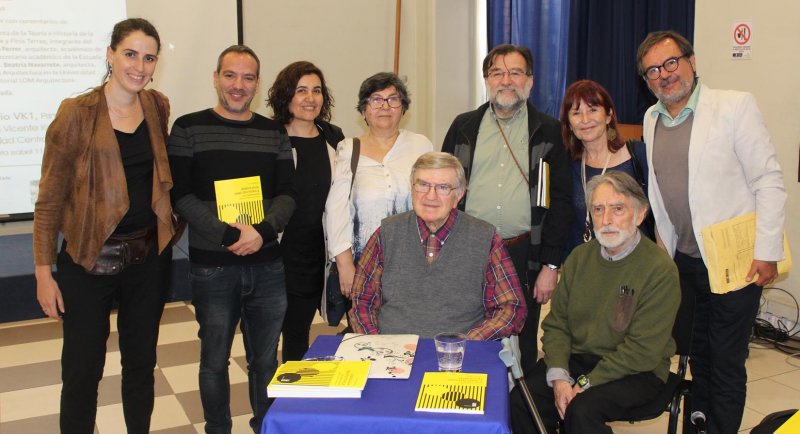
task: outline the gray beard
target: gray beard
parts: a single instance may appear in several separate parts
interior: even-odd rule
[[[697,84],[697,80],[695,76],[695,78],[688,88],[684,87],[685,92],[680,92],[669,96],[661,95],[653,91],[652,93],[666,106],[669,106],[678,102],[685,98],[693,92]],[[679,81],[683,84],[688,84],[685,80],[679,78]]]
[[[492,103],[492,105],[496,113],[499,109],[499,111],[507,113],[516,113],[516,111],[520,109],[525,102],[523,99],[519,99],[512,104],[508,105],[502,104],[497,101],[497,97]]]

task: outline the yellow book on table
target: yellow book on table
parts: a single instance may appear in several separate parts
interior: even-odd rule
[[[795,434],[800,433],[800,411],[798,411],[773,433],[775,434]]]
[[[751,266],[754,256],[756,228],[755,223],[755,212],[720,222],[703,228],[702,233],[711,290],[714,294],[724,294],[744,287],[751,283],[744,280]],[[784,233],[784,260],[777,262],[778,273],[782,274],[788,272],[792,265],[792,258],[787,239]]]
[[[252,225],[264,221],[264,207],[260,176],[248,177],[223,180],[218,180],[214,182],[218,216],[221,221],[228,223],[235,222]]]
[[[486,388],[487,384],[487,374],[483,373],[425,372],[414,411],[449,413],[484,414]]]
[[[368,377],[371,362],[367,361],[289,361],[280,366],[267,387],[268,396],[272,398],[287,397],[310,398],[360,398]]]

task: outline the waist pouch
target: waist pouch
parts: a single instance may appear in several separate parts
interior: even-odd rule
[[[121,272],[130,265],[143,263],[147,256],[151,247],[156,231],[156,227],[151,227],[125,234],[112,234],[102,247],[95,266],[86,272],[95,275],[115,275]]]

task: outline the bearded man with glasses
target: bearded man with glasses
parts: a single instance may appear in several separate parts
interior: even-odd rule
[[[413,210],[385,218],[366,244],[355,272],[352,298],[354,306],[350,313],[351,324],[355,333],[374,334],[416,334],[428,338],[443,331],[462,332],[471,340],[495,340],[518,333],[524,323],[527,311],[514,266],[502,241],[492,225],[458,210],[457,205],[466,192],[467,183],[463,168],[456,158],[447,153],[429,152],[418,158],[411,170],[412,200]]]
[[[709,433],[735,433],[739,430],[745,402],[747,375],[745,365],[749,337],[758,309],[763,286],[770,284],[777,275],[776,262],[784,258],[783,246],[785,191],[781,169],[762,116],[753,95],[745,92],[712,89],[700,82],[697,76],[693,47],[685,37],[672,31],[650,33],[639,47],[637,56],[638,72],[659,101],[645,113],[643,125],[649,168],[649,196],[656,223],[657,235],[666,251],[673,256],[680,273],[683,299],[694,301],[695,306],[679,313],[675,327],[692,327],[692,345],[690,364],[693,380],[691,413],[702,412],[706,415]],[[746,278],[748,285],[724,294],[711,293],[702,234],[703,227],[754,212],[756,217],[755,255]]]
[[[573,213],[571,168],[566,149],[562,143],[561,126],[557,120],[538,110],[528,99],[534,84],[532,54],[526,46],[504,44],[494,47],[484,58],[482,68],[489,101],[474,110],[458,115],[451,125],[443,142],[442,150],[456,156],[464,166],[471,189],[458,206],[469,215],[485,220],[494,226],[504,241],[521,282],[529,314],[519,337],[522,367],[526,374],[532,370],[538,357],[538,329],[540,305],[548,303],[556,286],[559,269],[570,232]]]

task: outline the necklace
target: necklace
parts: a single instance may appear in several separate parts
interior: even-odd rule
[[[131,118],[138,115],[140,111],[141,107],[137,98],[137,102],[133,104],[133,106],[127,110],[128,114],[123,114],[123,111],[118,108],[111,105],[108,105],[109,110],[112,114],[118,118],[124,119],[127,118]]]
[[[583,241],[587,242],[591,241],[592,237],[592,232],[591,228],[590,215],[588,206],[587,205],[585,220],[585,226],[583,234]],[[586,152],[584,151],[581,156],[581,176],[582,186],[585,194],[586,188]],[[606,157],[601,173],[601,175],[605,174],[611,156],[611,152],[609,152]]]

